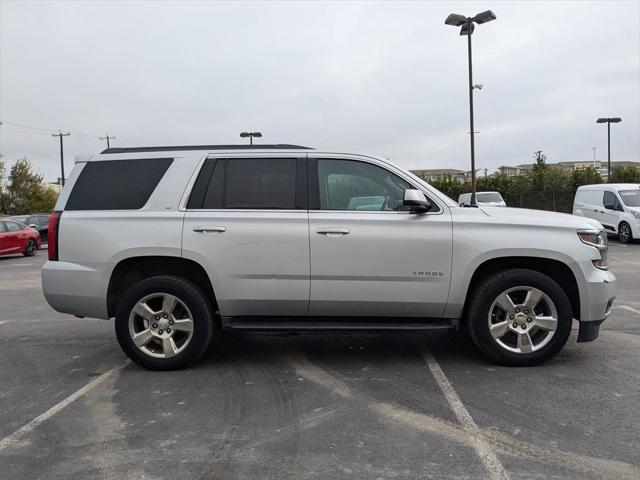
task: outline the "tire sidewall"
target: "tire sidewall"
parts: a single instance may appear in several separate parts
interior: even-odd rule
[[[572,312],[570,302],[559,284],[545,275],[535,271],[525,270],[512,270],[497,275],[488,280],[476,293],[470,313],[469,324],[474,341],[485,354],[498,363],[514,366],[525,366],[539,364],[554,356],[565,344],[570,334],[572,325]],[[511,288],[520,286],[528,286],[536,288],[544,292],[555,305],[558,315],[558,322],[556,332],[546,346],[534,352],[523,354],[508,351],[498,344],[490,333],[488,321],[489,309],[497,297],[503,292]]]
[[[116,336],[121,347],[132,360],[139,365],[152,370],[170,370],[179,369],[200,356],[210,344],[213,333],[213,311],[211,303],[198,287],[193,283],[178,277],[164,276],[149,278],[134,285],[124,296],[117,310],[115,321]],[[129,331],[129,316],[136,303],[146,296],[155,293],[166,293],[176,296],[185,304],[192,314],[194,326],[193,335],[185,350],[171,358],[156,358],[145,354],[134,344]]]

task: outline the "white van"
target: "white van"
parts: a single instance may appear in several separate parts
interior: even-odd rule
[[[606,231],[612,234],[617,234],[619,240],[625,244],[640,239],[640,184],[599,184],[597,185],[586,185],[578,188],[574,201],[573,214],[594,219],[600,222],[604,227]]]
[[[499,192],[476,192],[476,201],[477,205],[484,206],[491,206],[506,207],[506,203],[503,198]],[[471,201],[471,193],[465,193],[459,195],[458,202],[461,206],[466,206],[470,205]]]

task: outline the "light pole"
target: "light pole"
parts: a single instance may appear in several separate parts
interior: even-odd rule
[[[598,118],[595,123],[607,123],[607,130],[608,152],[607,175],[607,183],[611,183],[611,166],[610,143],[610,127],[611,123],[619,123],[623,120],[617,116],[612,118]]]
[[[253,138],[261,138],[263,133],[259,132],[241,132],[240,135],[241,138],[250,138],[250,145],[253,145]]]
[[[471,37],[475,28],[475,24],[482,24],[497,19],[496,15],[490,10],[483,12],[479,13],[473,17],[468,17],[457,14],[450,14],[445,21],[445,24],[457,27],[461,27],[460,34],[462,36],[467,35],[468,53],[468,75],[469,79],[468,83],[469,93],[470,117],[470,139],[472,183],[472,190],[470,204],[476,205],[476,186],[475,163],[475,141],[473,99],[473,92],[474,88],[482,89],[482,85],[474,86],[472,72],[472,48]]]

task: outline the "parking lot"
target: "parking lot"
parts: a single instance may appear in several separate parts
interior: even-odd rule
[[[316,479],[515,478],[637,479],[640,471],[640,245],[622,245],[611,240],[610,264],[618,279],[618,300],[596,343],[576,344],[577,327],[563,352],[543,366],[523,369],[500,367],[485,360],[463,334],[223,335],[201,362],[186,370],[166,373],[146,371],[128,362],[116,342],[112,322],[71,317],[54,312],[45,302],[40,287],[40,269],[47,256],[43,249],[33,258],[18,256],[0,257],[0,466],[2,479],[282,479]]]

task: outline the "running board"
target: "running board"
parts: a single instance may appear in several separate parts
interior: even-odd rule
[[[324,332],[331,331],[335,332],[366,331],[441,331],[454,330],[458,328],[459,320],[455,319],[406,318],[350,317],[269,317],[245,316],[247,317],[221,317],[222,328],[237,331],[320,331]]]

